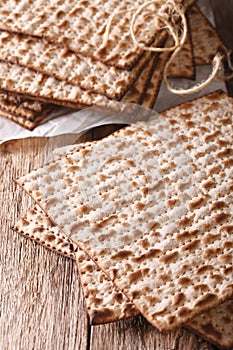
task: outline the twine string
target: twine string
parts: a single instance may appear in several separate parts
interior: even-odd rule
[[[195,93],[200,91],[210,84],[217,76],[220,69],[222,65],[222,55],[218,52],[214,57],[212,63],[212,70],[210,74],[206,79],[190,88],[186,89],[176,89],[172,87],[169,83],[168,78],[168,69],[171,63],[174,59],[175,57],[178,53],[178,51],[175,51],[167,62],[165,66],[164,72],[164,76],[163,76],[167,89],[171,92],[178,95],[186,95]]]
[[[183,11],[171,0],[167,2],[167,5],[171,5],[175,12],[179,14],[181,18],[181,22],[183,23],[183,35],[181,39],[179,39],[178,34],[175,32],[174,25],[172,26],[170,22],[165,17],[158,14],[154,15],[159,18],[165,23],[171,34],[173,38],[175,43],[174,46],[168,48],[168,47],[159,48],[157,47],[149,47],[137,41],[134,31],[135,27],[135,23],[137,18],[145,8],[155,3],[161,2],[165,2],[161,0],[153,0],[145,3],[138,7],[138,8],[133,14],[132,19],[130,23],[130,34],[133,41],[135,45],[146,51],[157,52],[171,52],[177,49],[180,45],[184,41],[187,34],[187,25],[186,18]]]
[[[227,53],[227,63],[230,70],[233,71],[233,65],[232,61],[231,56],[233,53],[230,49]]]
[[[131,13],[132,17],[130,23],[130,35],[134,44],[141,49],[145,51],[156,52],[173,52],[166,63],[163,74],[163,78],[167,88],[171,92],[175,94],[182,95],[192,94],[200,91],[212,82],[218,74],[220,70],[222,62],[222,55],[218,52],[213,59],[212,66],[212,71],[208,77],[208,78],[188,89],[175,89],[169,84],[168,77],[168,68],[184,45],[187,36],[188,28],[185,14],[183,9],[172,0],[151,0],[141,5],[135,10],[120,10],[113,13],[109,18],[105,31],[103,41],[101,47],[105,47],[109,39],[111,28],[114,20],[119,14]],[[156,13],[155,17],[159,18],[165,25],[161,29],[168,29],[169,32],[174,41],[174,45],[169,47],[157,47],[147,46],[137,40],[135,33],[135,24],[137,19],[144,9],[156,3],[166,4],[175,14],[174,16],[179,16],[180,20],[180,28],[181,34],[178,34],[178,30],[176,30],[177,24],[171,14],[169,20],[166,17]],[[229,52],[228,60],[228,64],[231,70],[233,67],[230,58],[230,54]],[[227,79],[232,78],[233,74],[231,74]]]
[[[232,52],[230,49],[227,53],[226,58],[227,66],[230,72],[231,73],[225,74],[219,74],[219,78],[222,80],[227,81],[233,79],[233,66],[231,58]]]

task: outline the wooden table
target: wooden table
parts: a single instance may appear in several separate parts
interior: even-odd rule
[[[72,260],[58,255],[15,233],[11,229],[12,224],[31,206],[31,199],[14,183],[13,179],[22,175],[43,163],[51,152],[51,148],[55,148],[58,140],[49,142],[45,139],[33,139],[19,140],[8,142],[0,147],[0,172],[1,176],[0,195],[1,214],[0,219],[0,276],[1,280],[0,295],[0,350],[7,350],[103,350],[150,350],[154,349],[161,350],[169,349],[180,350],[212,350],[217,349],[204,340],[184,328],[175,331],[165,335],[161,334],[144,319],[140,317],[101,326],[90,326],[87,317],[81,288],[76,265]],[[109,128],[95,130],[86,134],[84,139],[92,139],[114,130]],[[211,0],[218,15],[224,7],[222,1]],[[229,12],[233,7],[233,1],[229,0],[226,5],[229,11],[225,11],[230,18],[226,24],[230,21],[231,29],[233,15],[229,16]]]

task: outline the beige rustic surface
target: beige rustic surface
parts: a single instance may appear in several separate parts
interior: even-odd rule
[[[21,175],[38,166],[48,158],[53,148],[61,145],[59,140],[48,140],[44,138],[12,141],[0,146],[0,175],[1,179],[0,194],[1,215],[0,220],[0,350],[87,350],[117,350],[121,349],[134,350],[148,350],[152,349],[161,350],[173,349],[214,350],[213,346],[187,330],[180,329],[165,335],[160,333],[141,317],[100,326],[89,326],[75,263],[67,258],[58,255],[14,233],[11,229],[13,223],[31,204],[30,198],[13,182],[13,178]],[[103,128],[98,128],[84,136],[82,141],[103,136],[114,130],[114,125]]]

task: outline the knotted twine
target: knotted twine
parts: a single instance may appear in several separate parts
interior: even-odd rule
[[[109,39],[112,25],[115,17],[128,12],[132,14],[132,17],[130,23],[130,35],[134,44],[141,49],[145,51],[156,52],[171,52],[171,55],[164,67],[163,78],[168,90],[175,94],[182,95],[186,95],[201,91],[203,89],[208,85],[217,77],[222,65],[222,54],[218,53],[214,56],[212,63],[212,70],[209,76],[201,82],[188,89],[176,89],[171,86],[168,79],[168,68],[184,45],[187,35],[188,27],[184,9],[179,5],[178,5],[172,0],[152,0],[144,3],[136,9],[126,10],[119,10],[115,12],[110,16],[106,26],[102,47],[106,46]],[[135,24],[137,19],[144,9],[155,3],[166,4],[172,13],[173,12],[180,17],[181,22],[180,35],[175,27],[175,20],[174,22],[171,14],[168,20],[165,15],[155,14],[155,17],[159,18],[166,25],[160,29],[167,29],[174,41],[174,45],[169,47],[157,47],[147,46],[137,40],[135,33]],[[225,79],[229,79],[233,76],[231,74]]]

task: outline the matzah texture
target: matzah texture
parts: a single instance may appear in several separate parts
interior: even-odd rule
[[[62,190],[59,179],[64,178],[64,158],[18,180],[28,193],[48,212],[50,217],[100,265],[150,322],[162,330],[168,330],[183,324],[201,312],[219,304],[232,296],[232,237],[230,237],[232,217],[232,173],[231,143],[232,139],[232,99],[221,93],[215,93],[179,107],[176,112],[166,113],[166,119],[158,118],[148,123],[136,124],[119,131],[113,135],[67,157],[66,177],[63,184],[67,188]],[[186,150],[180,145],[180,135]],[[174,133],[174,127],[179,134]],[[70,211],[70,205],[75,211]]]
[[[155,68],[150,81],[147,87],[146,91],[142,100],[141,103],[142,106],[148,108],[152,109],[158,95],[162,79],[164,68],[166,62],[168,57],[168,53],[163,53],[160,57],[158,62]]]
[[[121,100],[121,102],[125,102],[126,103],[128,102],[137,104],[141,104],[141,102],[147,89],[147,85],[149,84],[154,69],[156,69],[157,65],[159,59],[157,54],[151,56],[150,62],[149,60],[147,64],[147,65],[141,73],[138,78],[126,93]],[[162,78],[161,76],[160,80],[160,82]]]
[[[81,109],[87,106],[96,105],[107,107],[112,107],[116,106],[116,101],[108,99],[108,98],[102,95],[88,91],[59,80],[53,77],[45,75],[24,67],[6,62],[0,62],[0,88],[7,91],[37,98],[43,101],[53,102],[55,104]],[[123,102],[132,102],[138,103],[145,89],[145,86],[151,74],[150,70],[147,66],[141,73],[139,77],[131,88],[121,100]],[[155,59],[156,55],[152,55],[150,60],[153,61],[147,63],[150,66]]]
[[[233,300],[229,300],[216,308],[210,310],[200,315],[187,325],[193,330],[210,341],[216,344],[221,347],[228,348],[232,349],[233,345],[233,334],[232,330],[233,320]]]
[[[73,86],[63,81],[60,81],[55,78],[47,76],[32,70],[16,65],[5,62],[0,62],[0,88],[7,91],[39,98],[50,101],[52,100],[56,103],[63,105],[71,106],[75,108],[81,108],[82,105],[87,105],[98,104],[107,106],[110,102],[110,101],[107,97],[86,91],[76,86]]]
[[[135,67],[130,71],[120,69],[108,66],[96,60],[77,54],[59,46],[37,38],[11,33],[0,31],[0,59],[6,61],[19,64],[35,70],[55,77],[58,79],[66,81],[70,84],[80,86],[81,88],[103,94],[111,98],[120,98],[124,93],[136,79],[148,60],[150,54],[145,54]]]
[[[138,312],[132,303],[129,302],[125,295],[120,292],[107,277],[88,256],[86,253],[78,249],[77,245],[59,231],[57,227],[53,225],[49,217],[45,215],[38,205],[31,209],[15,224],[13,229],[25,237],[29,238],[48,248],[73,259],[77,259],[78,266],[89,318],[91,324],[100,324],[117,321],[124,318],[135,316]]]
[[[91,324],[102,324],[108,322],[113,322],[126,317],[133,317],[137,312],[132,303],[128,302],[125,297],[114,285],[107,277],[88,256],[85,252],[81,251],[72,241],[59,231],[57,227],[53,225],[49,218],[43,212],[38,205],[29,210],[15,225],[14,230],[22,235],[35,241],[44,246],[70,258],[75,259],[75,254],[87,307],[87,310]],[[230,300],[217,307],[206,312],[193,319],[187,326],[210,341],[225,347],[229,347],[233,345],[232,327],[233,317],[233,301]]]
[[[41,103],[34,103],[36,102],[17,97],[2,93],[0,93],[0,109],[5,112],[8,113],[24,118],[29,119],[31,122],[41,114],[45,114],[44,112],[48,111],[47,115],[52,109],[52,105],[48,105]]]
[[[49,217],[45,215],[38,205],[32,208],[15,224],[14,229],[16,231],[25,237],[29,238],[46,247],[57,252],[58,253],[73,259],[75,260],[75,252],[78,248],[72,241],[59,231],[57,227],[53,225]]]
[[[194,64],[192,48],[190,35],[184,46],[171,64],[168,74],[168,77],[175,78],[179,76],[183,76],[185,78],[193,78],[195,75],[195,68]],[[141,103],[142,106],[148,108],[153,108],[155,102],[158,95],[163,75],[165,65],[170,55],[165,52],[160,55],[157,63],[153,73],[152,74],[151,79],[148,85],[145,93]],[[169,38],[164,46],[167,47],[171,45]]]
[[[188,16],[190,25],[190,29],[192,40],[194,57],[196,65],[210,64],[217,52],[220,52],[226,54],[227,50],[224,45],[221,41],[215,29],[211,24],[201,12],[197,6],[193,6],[189,11]]]
[[[13,103],[13,104],[24,108],[28,110],[36,112],[40,112],[43,110],[48,107],[48,105],[35,100],[22,98],[23,97],[16,94],[10,94],[5,92],[1,92],[0,90],[0,99],[1,101],[5,101],[7,103]]]
[[[94,57],[123,68],[130,67],[136,62],[143,51],[134,45],[129,32],[129,25],[131,17],[131,13],[127,12],[116,17],[111,29],[108,41],[106,47],[101,47],[103,43],[105,30],[106,26],[111,15],[120,10],[135,10],[145,1],[141,0],[125,0],[120,2],[116,0],[102,1],[71,0],[67,3],[51,0],[47,1],[43,0],[30,2],[6,0],[0,3],[0,28],[16,32],[16,31],[34,35],[39,37],[43,37],[53,42],[61,44],[76,52],[80,52],[85,55]],[[161,16],[169,17],[169,10],[166,1],[163,5],[156,3],[145,9],[139,17],[135,26],[135,30],[138,40],[146,44],[151,44],[155,38],[156,33],[160,30],[163,25],[153,13],[157,13]],[[182,0],[175,0],[175,4],[181,4]]]
[[[185,42],[182,48],[174,59],[169,66],[168,70],[167,75],[170,78],[181,78],[194,79],[195,77],[195,63],[193,54],[193,50],[191,36],[190,29],[187,34],[187,37]]]
[[[32,130],[40,124],[48,115],[48,114],[52,111],[48,109],[41,112],[36,116],[32,119],[28,119],[19,115],[10,113],[5,110],[2,110],[0,107],[0,117],[3,117],[13,121],[19,125],[29,130]]]

